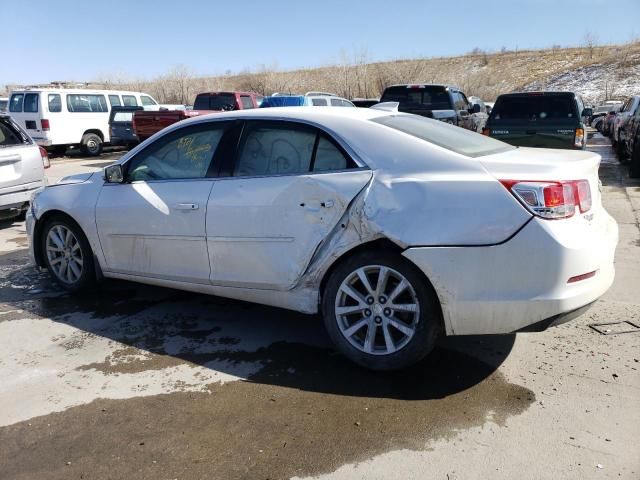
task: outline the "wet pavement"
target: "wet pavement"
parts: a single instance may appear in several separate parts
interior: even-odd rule
[[[274,479],[315,476],[326,478],[621,478],[640,479],[637,433],[640,429],[640,334],[600,336],[587,326],[591,323],[640,318],[640,304],[634,294],[640,279],[639,185],[629,180],[611,153],[606,138],[593,138],[591,148],[604,156],[601,168],[604,203],[622,227],[615,286],[593,309],[575,321],[540,334],[446,338],[425,361],[406,371],[383,374],[368,372],[349,363],[332,350],[319,318],[257,305],[119,281],[105,281],[86,294],[71,295],[58,288],[46,275],[29,265],[23,223],[0,225],[0,479]],[[100,167],[112,157],[91,160],[68,158],[55,161],[51,177]]]

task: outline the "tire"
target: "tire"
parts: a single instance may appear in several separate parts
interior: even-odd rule
[[[82,137],[81,146],[82,153],[88,156],[97,156],[101,154],[103,147],[103,143],[101,138],[97,134],[91,133],[87,133]]]
[[[95,282],[95,268],[93,260],[93,253],[86,237],[78,225],[70,219],[62,217],[54,217],[46,222],[41,231],[40,240],[41,250],[47,269],[54,280],[65,289],[71,291],[77,291],[87,288]]]
[[[634,146],[631,158],[629,164],[629,176],[632,178],[640,178],[640,145],[638,144],[639,140],[636,140]]]
[[[380,371],[396,370],[407,367],[419,361],[433,349],[442,329],[442,317],[439,303],[432,287],[417,268],[408,260],[395,253],[379,251],[365,251],[356,254],[337,266],[328,279],[322,300],[323,319],[328,333],[337,349],[346,357],[355,363],[368,369]],[[381,270],[386,268],[387,280],[380,291],[377,286]],[[408,286],[399,291],[394,292],[404,278]],[[349,312],[338,315],[338,307]],[[367,289],[364,283],[363,274],[370,285]],[[351,294],[346,294],[345,289],[350,290]],[[368,291],[373,295],[362,295]],[[416,308],[413,313],[408,308]],[[353,295],[360,295],[359,300]],[[417,307],[409,307],[412,303]]]
[[[614,147],[616,155],[618,159],[621,163],[625,163],[627,159],[626,145],[623,141],[620,141],[616,142],[615,147]]]
[[[66,145],[55,145],[57,146],[48,147],[47,150],[53,155],[62,156],[66,153],[67,147]]]

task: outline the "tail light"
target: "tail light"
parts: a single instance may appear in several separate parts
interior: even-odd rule
[[[574,214],[577,206],[581,214],[590,210],[592,206],[592,201],[590,187],[588,180],[563,181],[533,181],[501,180],[502,184],[530,211],[541,218],[550,219],[570,218]]]
[[[40,146],[39,148],[41,157],[42,159],[43,165],[45,169],[50,167],[50,161],[48,155],[48,153],[44,147]]]
[[[584,145],[586,137],[585,136],[584,129],[580,128],[575,129],[574,146],[580,148]]]
[[[491,131],[490,128],[484,127],[482,129],[482,134],[486,136],[490,136]]]
[[[48,119],[41,119],[41,127],[43,131],[49,131],[50,129],[50,123]]]

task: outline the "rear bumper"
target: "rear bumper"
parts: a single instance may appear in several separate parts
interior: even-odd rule
[[[559,321],[560,317],[592,303],[607,291],[614,279],[614,256],[618,238],[617,224],[601,207],[590,222],[580,215],[568,220],[550,221],[534,218],[513,238],[504,244],[484,247],[430,247],[410,248],[403,254],[415,263],[431,281],[441,302],[447,335],[510,333]],[[595,276],[568,284],[569,278],[595,271]]]
[[[45,186],[44,182],[31,182],[31,183],[20,185],[3,188],[0,188],[0,210],[6,210],[20,208],[29,202],[34,192]]]

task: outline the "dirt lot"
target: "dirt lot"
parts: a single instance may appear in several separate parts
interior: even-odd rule
[[[108,281],[82,296],[67,295],[29,264],[23,223],[0,225],[0,479],[278,479],[315,476],[330,479],[542,479],[640,478],[640,363],[640,332],[606,336],[596,333],[588,324],[630,320],[640,323],[640,228],[640,185],[630,181],[612,156],[606,139],[596,138],[589,147],[605,157],[601,168],[604,203],[620,224],[616,283],[603,299],[578,320],[539,334],[446,338],[425,362],[405,372],[376,375],[353,366],[332,351],[318,319],[272,308],[124,282]],[[96,159],[58,158],[49,173],[51,178],[102,167],[119,154]]]

